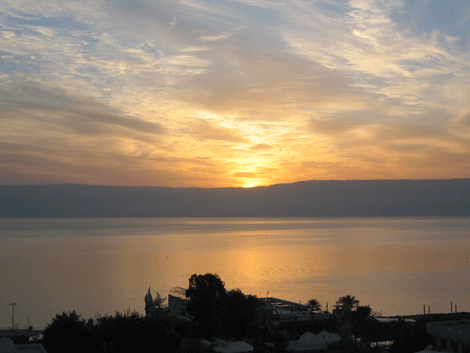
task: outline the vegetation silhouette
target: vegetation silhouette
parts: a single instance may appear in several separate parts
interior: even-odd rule
[[[410,325],[406,323],[403,319],[400,319],[392,324],[392,337],[393,343],[390,350],[391,353],[411,353],[416,352],[422,350],[427,346],[433,342],[432,338],[425,330],[424,326],[414,325]]]
[[[246,295],[239,289],[230,290],[225,300],[223,318],[221,323],[222,325],[221,329],[225,337],[240,340],[248,335],[255,325],[255,320],[258,314],[257,309],[262,305],[256,296],[250,295]]]
[[[226,340],[249,341],[257,350],[264,351],[266,338],[272,343],[272,351],[285,353],[293,332],[288,334],[285,328],[269,327],[269,330],[260,331],[260,327],[266,327],[265,307],[256,296],[246,295],[238,288],[226,292],[224,283],[217,274],[207,273],[203,275],[192,275],[189,279],[189,285],[186,291],[187,301],[187,311],[194,319],[189,320],[171,314],[160,305],[147,316],[143,316],[135,311],[116,312],[114,316],[107,315],[85,320],[75,311],[61,313],[56,315],[44,331],[43,345],[49,353],[68,352],[112,352],[117,353],[124,352],[145,351],[150,348],[159,351],[185,353],[190,352],[199,352],[203,353],[213,351],[213,346],[206,346],[201,339],[221,338]],[[395,341],[389,352],[412,352],[419,351],[432,342],[430,335],[426,333],[425,325],[410,325],[404,321],[384,323],[369,318],[372,311],[370,306],[359,306],[359,301],[353,296],[347,295],[338,299],[338,315],[331,318],[335,324],[337,319],[348,325],[349,329],[340,331],[360,338],[359,343],[347,344],[343,341],[328,348],[335,352],[375,352],[380,347],[372,347],[367,343],[382,341]],[[160,304],[164,302],[158,294],[156,303],[148,291],[145,303]],[[318,300],[311,299],[306,303],[310,308],[320,310],[321,306]]]
[[[104,316],[86,320],[74,311],[67,313],[57,314],[50,324],[45,328],[43,345],[49,353],[70,352],[99,352],[106,351],[118,353],[123,352],[144,351],[151,347],[163,347],[170,352],[176,351],[180,341],[174,331],[170,329],[170,322],[166,317],[154,318],[150,319],[142,316],[136,311],[128,311],[122,313],[116,312],[115,316]]]
[[[348,305],[351,308],[358,305],[359,304],[359,300],[356,299],[355,296],[352,296],[348,294],[348,295],[343,296],[338,298],[338,303],[344,306],[344,305]]]
[[[187,312],[193,316],[196,323],[195,332],[196,336],[203,336],[207,338],[216,335],[217,330],[221,325],[220,319],[224,310],[222,304],[226,295],[225,287],[224,283],[217,274],[212,274],[208,273],[204,275],[199,275],[193,274],[189,279],[189,286],[185,293],[188,300],[186,308]]]
[[[187,312],[193,316],[196,324],[194,328],[194,335],[207,338],[215,336],[221,336],[226,338],[239,339],[247,335],[249,331],[253,328],[254,322],[257,315],[257,308],[261,305],[259,300],[256,296],[250,295],[246,296],[240,289],[236,289],[226,292],[224,283],[217,274],[208,273],[203,275],[192,275],[189,279],[189,287],[186,291],[186,296],[188,299],[187,308]]]
[[[78,353],[90,350],[92,344],[90,338],[93,336],[92,331],[94,324],[93,320],[86,321],[79,314],[73,311],[67,313],[57,314],[47,326],[44,331],[44,336],[43,345],[49,353],[62,352]]]
[[[320,311],[322,307],[320,303],[317,299],[309,299],[306,304],[311,310],[316,311]]]

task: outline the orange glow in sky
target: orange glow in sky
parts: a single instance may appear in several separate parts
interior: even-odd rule
[[[174,1],[66,2],[52,6],[47,0],[7,0],[1,8],[0,51],[0,184],[79,183],[105,185],[195,187],[250,187],[316,179],[425,179],[470,177],[470,30],[470,2],[353,0],[343,1],[259,1],[237,0],[216,4],[208,0]]]

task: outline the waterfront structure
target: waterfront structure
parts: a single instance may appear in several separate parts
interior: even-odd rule
[[[18,344],[15,345],[13,341],[8,337],[0,337],[0,353],[15,353],[19,352],[30,353],[47,353],[47,352],[41,343]]]
[[[458,353],[470,353],[470,320],[461,320],[457,321],[453,321],[433,322],[427,323],[426,328],[427,332],[434,338],[434,349],[440,351],[444,351]]]
[[[390,323],[397,322],[401,319],[404,323],[413,324],[413,325],[417,323],[418,322],[414,319],[409,319],[391,318],[387,318],[375,317],[374,319],[379,322],[382,323]]]
[[[275,328],[279,331],[285,331],[289,339],[297,339],[303,333],[308,331],[315,332],[319,332],[323,330],[332,331],[336,330],[336,320],[329,312],[314,312],[306,305],[277,298],[273,297],[259,298],[264,304],[264,320],[267,327]]]
[[[186,289],[179,287],[174,287],[169,291],[168,296],[168,309],[171,313],[179,315],[185,315],[186,305],[187,301],[186,294]]]
[[[145,301],[145,309],[146,315],[147,317],[151,317],[155,315],[158,315],[158,311],[162,309],[161,308],[167,297],[163,298],[162,299],[160,295],[157,291],[156,293],[155,300],[152,296],[150,290],[150,286],[144,299]]]
[[[300,335],[308,331],[313,332],[317,332],[336,331],[337,325],[335,316],[326,311],[322,312],[314,311],[306,305],[273,297],[266,297],[264,298],[259,298],[261,305],[256,308],[257,312],[257,317],[253,323],[263,335],[272,335],[276,332],[285,332],[287,339],[298,339]],[[186,295],[186,288],[174,287],[168,292],[168,304],[164,309],[173,315],[182,316],[192,318],[186,311],[186,306],[188,302]]]
[[[253,346],[243,341],[228,342],[220,340],[216,340],[215,347],[213,347],[214,352],[221,353],[245,353],[254,352],[254,350]]]
[[[340,336],[333,333],[327,332],[325,330],[318,334],[314,334],[308,331],[301,336],[298,340],[291,340],[288,345],[287,350],[293,352],[306,352],[318,350],[322,350],[326,349],[328,345],[340,342],[341,338]]]

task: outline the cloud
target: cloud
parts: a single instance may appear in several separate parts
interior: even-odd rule
[[[470,143],[470,113],[467,109],[467,112],[463,113],[462,115],[451,120],[447,125],[450,132],[455,136],[465,141],[469,141]]]
[[[202,36],[198,38],[199,40],[204,41],[214,42],[226,39],[230,35],[224,34],[219,34],[221,35],[209,36]]]
[[[205,141],[208,140],[212,140],[228,142],[233,143],[241,143],[246,141],[236,130],[221,126],[218,123],[209,121],[202,119],[194,118],[191,123],[192,124],[183,130],[192,138]]]
[[[430,120],[429,115],[416,116],[413,122],[404,121],[400,123],[389,119],[349,119],[339,116],[311,120],[309,127],[312,134],[322,136],[325,140],[324,144],[328,146],[327,153],[318,155],[316,160],[311,160],[300,163],[302,167],[316,175],[326,173],[332,177],[345,178],[366,178],[369,174],[376,178],[443,178],[448,173],[462,177],[468,174],[470,166],[467,161],[470,157],[470,135],[468,127],[468,116],[449,121],[449,115],[445,112],[440,112]],[[362,116],[367,117],[369,112],[364,112]],[[356,115],[362,115],[359,110]],[[461,135],[455,132],[462,131]]]
[[[259,144],[258,144],[251,147],[251,150],[260,151],[266,150],[270,150],[274,148],[273,146],[263,143]]]
[[[126,116],[126,114],[106,105],[72,96],[61,90],[50,90],[42,88],[39,86],[25,86],[14,91],[10,90],[1,92],[5,98],[5,112],[9,113],[2,118],[13,119],[17,117],[27,117],[31,120],[46,121],[60,129],[65,127],[74,129],[75,131],[92,135],[101,133],[105,131],[111,132],[115,126],[144,134],[161,134],[165,133],[165,128],[159,123],[147,121],[134,117]]]
[[[312,119],[310,123],[310,128],[312,132],[329,136],[336,136],[341,135],[347,133],[351,133],[359,129],[367,127],[367,123],[366,125],[363,121],[357,119],[347,118],[335,118],[337,119],[320,120]]]
[[[75,122],[77,125],[77,131],[80,130],[79,126],[86,124],[92,125],[94,131],[98,131],[100,125],[105,126],[115,126],[137,131],[138,132],[148,134],[163,134],[165,131],[161,124],[146,121],[136,118],[131,118],[115,114],[109,114],[109,113],[79,110],[75,110],[72,117],[69,118],[72,127]],[[85,119],[88,122],[84,122]]]
[[[233,176],[237,178],[255,178],[257,175],[257,173],[245,172],[235,172],[237,173],[233,173]]]
[[[285,118],[285,114],[294,115],[307,106],[315,105],[317,108],[350,105],[360,105],[365,104],[361,93],[362,89],[350,86],[350,81],[339,73],[316,64],[280,51],[265,52],[259,48],[257,52],[245,49],[253,46],[252,39],[249,40],[243,36],[234,36],[232,40],[237,41],[237,48],[227,60],[223,54],[232,51],[231,44],[227,43],[221,47],[213,50],[212,55],[220,55],[225,65],[220,65],[207,70],[199,75],[191,77],[184,81],[184,86],[177,93],[178,98],[190,104],[218,113],[229,113],[243,116],[247,115],[254,119],[274,119]]]
[[[297,1],[224,1],[216,6],[209,0],[154,1],[60,2],[19,0],[5,2],[1,12],[3,26],[0,35],[0,139],[4,144],[0,153],[0,164],[11,173],[2,180],[28,180],[80,181],[123,184],[214,186],[239,186],[310,179],[381,178],[416,176],[464,175],[468,169],[464,162],[469,150],[468,97],[470,93],[470,74],[467,43],[470,35],[458,28],[468,22],[468,6],[462,6],[457,16],[439,2],[418,3],[394,0],[301,2]],[[454,160],[460,171],[449,164],[447,160]]]
[[[323,28],[318,28],[319,21],[300,22],[291,29],[284,29],[284,36],[294,52],[304,57],[344,73],[357,81],[362,81],[369,92],[378,92],[388,98],[398,98],[404,101],[422,105],[430,102],[429,97],[433,97],[431,104],[445,105],[438,89],[443,83],[461,75],[468,77],[468,64],[457,48],[451,45],[455,38],[449,42],[449,36],[437,30],[418,36],[406,31],[390,18],[392,14],[405,11],[405,3],[401,1],[351,1],[347,16],[335,19],[330,18]],[[294,14],[300,18],[319,15],[311,9],[305,9],[305,15]],[[312,30],[326,32],[323,39],[314,34],[309,34]],[[371,80],[375,81],[374,85],[366,85]]]

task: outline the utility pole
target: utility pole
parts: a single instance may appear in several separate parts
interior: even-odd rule
[[[14,323],[14,306],[18,304],[16,303],[10,303],[9,305],[13,306],[12,307],[12,330],[16,329],[15,328]]]

